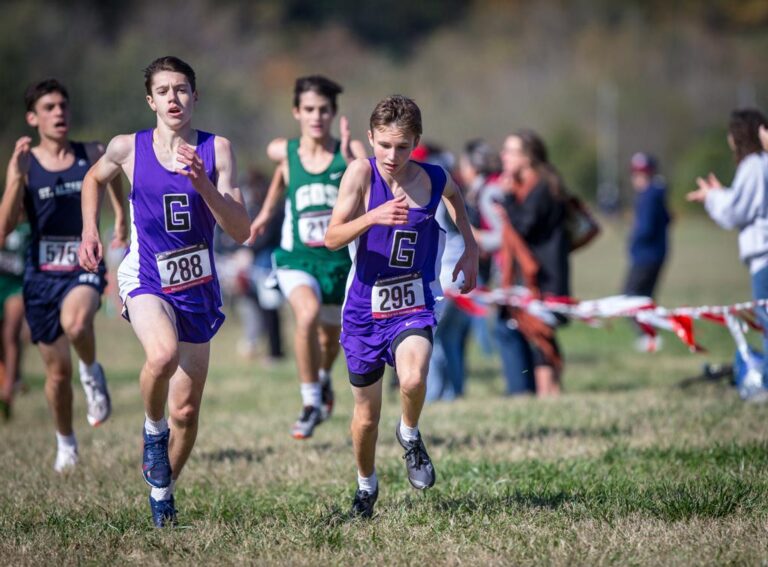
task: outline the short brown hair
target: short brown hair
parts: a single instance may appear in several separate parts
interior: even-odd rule
[[[145,85],[147,94],[151,96],[151,89],[152,79],[155,74],[162,71],[169,71],[184,74],[188,81],[193,92],[196,92],[196,78],[195,73],[191,66],[182,60],[174,56],[165,56],[154,60],[149,66],[144,69]]]
[[[337,96],[343,92],[343,88],[335,82],[321,75],[311,75],[296,79],[294,89],[293,108],[299,108],[300,96],[305,92],[314,92],[326,98],[330,101],[334,114],[337,110]]]
[[[420,109],[413,100],[402,95],[391,95],[380,101],[376,106],[370,118],[370,128],[372,132],[376,128],[394,125],[405,132],[410,133],[417,137],[422,136],[422,121]]]
[[[55,79],[51,78],[30,85],[26,90],[24,96],[26,108],[28,112],[34,111],[34,108],[37,101],[44,96],[53,92],[59,92],[68,102],[69,98],[67,90],[62,83]]]

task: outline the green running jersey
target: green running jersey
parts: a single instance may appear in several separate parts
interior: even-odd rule
[[[347,247],[332,252],[324,246],[324,239],[337,198],[340,182],[347,165],[340,151],[340,144],[337,140],[333,160],[324,172],[314,174],[307,172],[302,165],[299,155],[299,138],[287,141],[289,181],[286,194],[285,215],[280,246],[274,253],[275,264],[279,268],[302,270],[316,277],[323,292],[323,303],[342,303],[347,275],[351,266],[351,261]]]

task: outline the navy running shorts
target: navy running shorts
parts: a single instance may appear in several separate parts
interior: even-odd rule
[[[101,297],[106,286],[106,268],[102,262],[97,273],[93,273],[81,270],[66,275],[45,273],[31,269],[27,269],[24,275],[23,290],[23,296],[25,308],[25,314],[31,333],[31,339],[33,343],[53,344],[63,333],[60,318],[62,303],[69,292],[74,288],[81,285],[92,287]]]

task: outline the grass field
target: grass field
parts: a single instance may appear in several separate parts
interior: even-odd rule
[[[146,487],[140,477],[140,433],[143,414],[136,381],[142,353],[127,324],[101,315],[98,320],[99,351],[110,380],[114,409],[113,419],[95,431],[86,425],[82,392],[76,384],[76,429],[80,443],[81,467],[64,477],[52,472],[56,441],[43,397],[41,367],[36,351],[26,353],[26,375],[32,390],[17,400],[15,420],[0,429],[0,476],[6,485],[0,493],[0,564],[82,563],[351,565],[666,564],[764,564],[768,561],[768,407],[745,405],[725,382],[681,388],[676,383],[697,373],[704,360],[726,361],[734,350],[726,331],[703,322],[699,327],[699,339],[711,352],[694,356],[669,335],[661,353],[643,355],[632,350],[632,331],[624,321],[600,330],[573,323],[561,335],[567,363],[565,396],[553,401],[503,398],[498,359],[484,356],[472,344],[467,398],[426,406],[421,425],[439,477],[435,488],[422,494],[410,489],[393,431],[399,414],[395,395],[386,398],[379,441],[378,470],[381,486],[376,516],[368,522],[346,520],[356,480],[348,431],[351,397],[340,360],[334,372],[338,403],[334,417],[304,443],[291,439],[287,432],[300,407],[293,361],[269,368],[239,360],[235,353],[237,327],[232,319],[215,340],[199,439],[176,492],[181,528],[161,532],[150,527]],[[674,251],[659,301],[666,306],[730,302],[749,298],[748,275],[737,259],[735,237],[702,220],[687,219],[675,226]],[[613,294],[620,288],[624,267],[622,229],[608,225],[598,244],[574,257],[574,292],[583,299]]]

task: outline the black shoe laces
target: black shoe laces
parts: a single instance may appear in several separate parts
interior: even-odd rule
[[[419,437],[416,441],[409,442],[410,446],[404,454],[402,458],[406,460],[407,464],[412,468],[420,469],[421,467],[429,462],[429,458],[424,447],[423,443]]]

